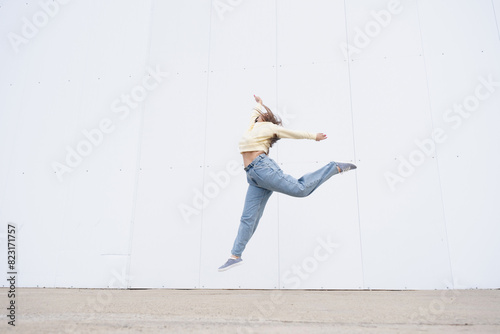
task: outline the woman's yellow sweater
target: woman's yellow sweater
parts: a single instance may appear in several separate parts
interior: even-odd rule
[[[259,113],[263,113],[261,104],[256,104],[258,105],[254,108],[250,117],[250,123],[248,128],[242,137],[239,143],[239,147],[240,153],[252,151],[264,151],[268,155],[271,139],[275,134],[280,138],[303,139],[309,139],[316,140],[316,134],[304,131],[297,131],[286,129],[284,127],[268,122],[256,122],[256,118],[258,118]]]

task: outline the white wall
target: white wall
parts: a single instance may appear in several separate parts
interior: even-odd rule
[[[35,2],[0,1],[0,211],[0,265],[7,273],[6,224],[16,224],[18,285],[25,287],[105,287],[391,289],[500,288],[498,257],[500,253],[500,149],[500,84],[500,0],[387,0],[243,1],[213,0],[43,1]],[[258,228],[243,256],[245,265],[223,273],[216,271],[229,255],[237,231],[247,186],[237,144],[253,105],[252,94],[261,95],[266,104],[283,116],[288,128],[328,133],[329,139],[322,142],[281,140],[270,152],[285,172],[298,177],[331,161],[351,161],[359,165],[357,171],[334,177],[307,198],[295,198],[273,193]],[[66,171],[55,172],[54,164],[67,165],[68,152],[76,149],[87,156],[71,157]],[[93,144],[83,132],[93,133]]]

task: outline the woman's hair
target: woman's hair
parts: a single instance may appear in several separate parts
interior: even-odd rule
[[[263,107],[266,109],[267,113],[261,113],[262,116],[265,122],[270,122],[275,124],[279,126],[282,126],[282,122],[281,118],[273,113],[267,106],[263,105]],[[277,135],[278,134],[274,134],[270,142],[270,147],[280,139]]]

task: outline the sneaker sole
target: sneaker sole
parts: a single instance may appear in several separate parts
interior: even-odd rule
[[[243,262],[241,261],[239,262],[234,264],[221,269],[218,269],[219,272],[222,272],[230,269],[239,265],[243,264]]]

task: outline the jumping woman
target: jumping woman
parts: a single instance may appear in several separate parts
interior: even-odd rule
[[[225,264],[219,267],[218,271],[224,271],[242,263],[241,255],[250,239],[254,233],[262,216],[265,206],[269,198],[274,191],[296,197],[305,197],[309,195],[324,182],[334,175],[358,168],[353,164],[349,163],[331,162],[321,168],[298,179],[284,173],[275,161],[268,157],[269,148],[277,141],[282,138],[303,139],[309,139],[319,141],[327,139],[326,135],[322,133],[315,134],[303,131],[294,131],[283,128],[281,121],[267,106],[263,105],[261,98],[254,95],[257,105],[251,114],[249,126],[239,143],[239,150],[243,157],[247,180],[249,185],[237,236],[234,242],[230,257]],[[262,111],[263,106],[267,112]]]

